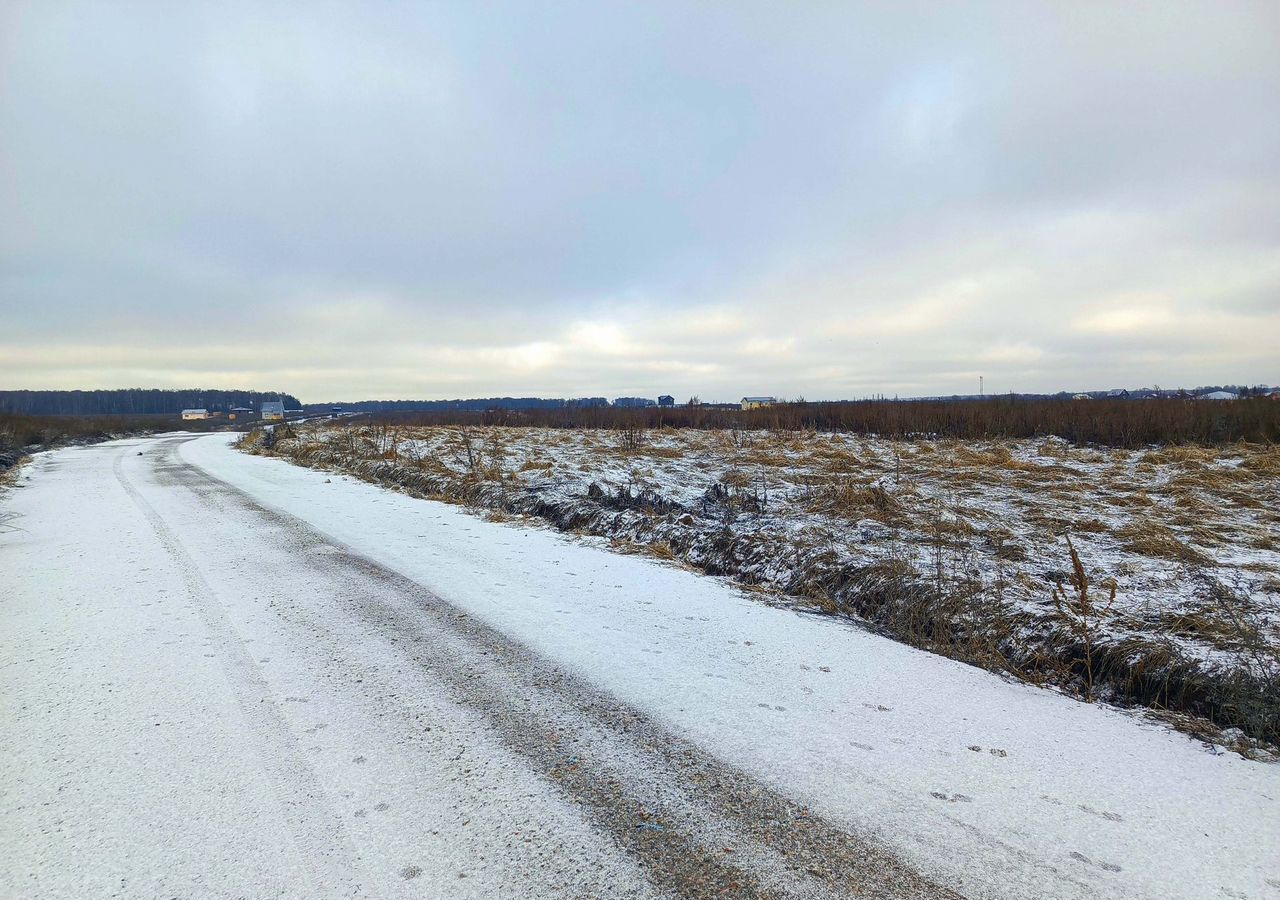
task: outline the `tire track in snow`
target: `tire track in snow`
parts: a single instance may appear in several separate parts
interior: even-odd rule
[[[327,897],[336,887],[341,894],[367,893],[376,882],[361,869],[359,857],[328,797],[305,757],[300,744],[284,718],[272,692],[198,566],[174,532],[123,471],[124,458],[131,454],[131,448],[118,453],[113,463],[113,471],[122,488],[145,517],[185,583],[187,596],[214,642],[217,657],[247,727],[255,737],[254,748],[287,827],[281,839],[293,843],[296,857],[310,880],[300,893]]]
[[[164,444],[163,477],[190,489],[201,501],[221,508],[236,507],[248,526],[254,519],[282,529],[294,552],[325,573],[359,625],[375,628],[459,704],[478,713],[502,742],[582,808],[584,816],[637,859],[655,885],[683,897],[956,897],[954,893],[925,879],[871,838],[849,833],[751,777],[720,762],[649,717],[541,657],[409,579],[383,567],[289,515],[264,507],[241,491],[183,462],[176,451],[182,440]],[[343,651],[342,636],[317,621],[316,634],[328,634],[335,651]],[[339,548],[337,553],[316,554],[324,546]]]

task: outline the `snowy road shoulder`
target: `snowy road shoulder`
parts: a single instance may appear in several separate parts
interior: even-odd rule
[[[876,834],[923,872],[972,896],[1280,897],[1275,835],[1280,834],[1280,767],[1210,753],[1185,737],[1108,709],[1083,704],[893,643],[841,623],[763,607],[713,579],[578,543],[547,531],[489,523],[445,504],[416,500],[363,483],[233,451],[220,435],[185,443],[179,454],[200,469],[429,589],[691,739],[695,744],[848,827]]]

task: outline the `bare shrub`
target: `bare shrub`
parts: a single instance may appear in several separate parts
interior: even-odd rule
[[[1246,441],[1260,445],[1280,443],[1280,404],[1262,397],[1219,404],[1164,397],[1140,401],[1097,399],[1085,404],[1067,399],[1000,398],[980,401],[908,401],[876,400],[821,403],[786,403],[754,410],[711,408],[706,406],[638,409],[612,408],[573,408],[498,410],[489,415],[467,410],[376,412],[375,417],[404,424],[441,425],[501,424],[518,427],[654,430],[668,426],[726,431],[735,449],[743,449],[753,442],[752,432],[777,431],[847,432],[908,440],[1034,438],[1056,437],[1072,445],[1092,444],[1138,449],[1158,444],[1211,446]],[[1280,469],[1280,458],[1273,452],[1252,463],[1273,472]]]
[[[465,426],[453,430],[453,440],[455,459],[469,477],[476,477],[481,469],[482,462],[479,444],[473,428]]]
[[[643,448],[648,440],[644,429],[633,423],[627,423],[618,431],[618,447],[625,452],[634,452]]]

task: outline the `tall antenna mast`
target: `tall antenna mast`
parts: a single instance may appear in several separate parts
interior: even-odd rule
[[[980,375],[979,379],[980,381],[980,397],[984,397],[984,389],[983,376]]]

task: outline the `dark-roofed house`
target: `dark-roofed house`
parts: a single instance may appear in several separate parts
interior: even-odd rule
[[[284,406],[282,401],[264,401],[261,406],[261,418],[265,421],[282,421],[285,417],[285,413]]]

